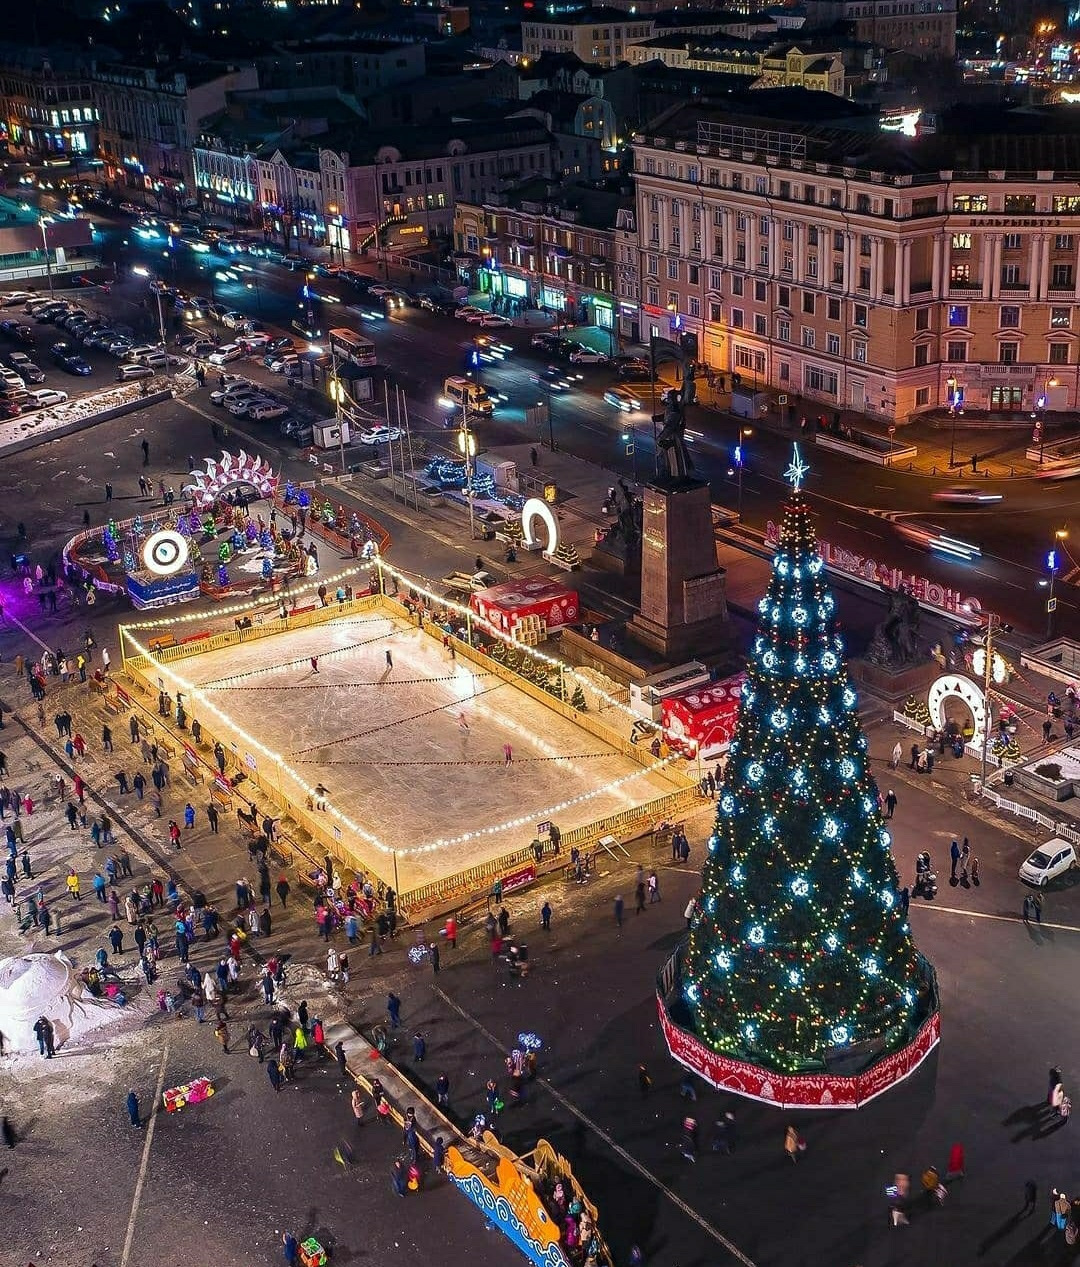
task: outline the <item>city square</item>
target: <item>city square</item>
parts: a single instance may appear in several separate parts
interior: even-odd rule
[[[185,1267],[194,1262],[330,1267],[466,1259],[477,1267],[1058,1267],[1080,1246],[1080,1180],[1070,1118],[1079,1077],[1069,991],[1080,951],[1080,581],[1073,489],[1080,474],[1080,145],[1077,13],[945,0],[930,12],[845,0],[765,8],[459,6],[112,3],[52,0],[0,43],[0,938],[0,1190],[9,1211],[0,1259],[14,1267]]]

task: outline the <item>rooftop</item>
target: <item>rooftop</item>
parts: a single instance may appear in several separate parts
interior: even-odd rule
[[[463,154],[478,153],[543,142],[551,136],[541,122],[530,118],[504,118],[499,120],[475,122],[426,123],[415,127],[381,128],[374,133],[365,126],[335,128],[319,141],[322,148],[347,152],[352,165],[357,166],[373,162],[381,150],[394,149],[406,160],[445,156],[457,150]]]
[[[595,229],[614,230],[618,210],[634,208],[634,195],[631,186],[616,180],[586,184],[564,183],[539,177],[514,186],[500,193],[497,199],[485,204],[490,207],[508,207],[524,211],[526,203],[545,209],[543,213],[554,219],[571,218],[573,223]]]
[[[527,23],[538,23],[562,26],[578,26],[602,24],[649,23],[654,19],[650,16],[637,14],[614,8],[599,7],[578,12],[550,14],[530,12],[522,19]]]
[[[876,112],[833,95],[794,88],[780,88],[734,94],[724,104],[711,107],[703,102],[677,105],[656,120],[647,133],[671,142],[697,147],[699,121],[806,138],[805,161],[897,175],[936,175],[941,172],[978,174],[993,171],[1028,175],[1051,171],[1060,176],[1080,172],[1080,114],[1066,107],[957,106],[939,113],[937,132],[915,138],[880,131]]]

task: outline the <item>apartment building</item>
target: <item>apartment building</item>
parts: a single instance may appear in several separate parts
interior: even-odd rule
[[[91,62],[88,56],[80,52],[63,49],[48,50],[15,45],[0,46],[0,121],[5,127],[8,150],[32,161],[65,156],[76,160],[93,157],[97,147],[97,110],[90,77]]]
[[[570,322],[598,326],[611,332],[613,351],[617,341],[616,229],[632,217],[633,194],[616,182],[564,185],[542,180],[527,182],[480,204],[462,202],[454,209],[454,249],[474,263],[470,279],[483,291],[547,310]]]
[[[807,29],[830,27],[841,21],[847,24],[855,40],[895,50],[901,50],[923,59],[954,59],[956,50],[957,0],[804,0]]]
[[[813,402],[863,411],[898,423],[961,398],[969,407],[1008,413],[1045,406],[1060,411],[1078,408],[1080,344],[1080,127],[1061,109],[943,114],[936,134],[915,139],[870,130],[862,114],[839,120],[834,97],[829,126],[781,121],[767,113],[771,92],[754,94],[758,114],[679,107],[653,131],[633,137],[643,338],[693,330],[706,363],[751,382]],[[790,92],[778,95],[784,118],[814,118],[812,94],[794,111]]]
[[[811,41],[778,43],[716,37],[688,39],[683,36],[664,35],[633,45],[629,51],[631,65],[642,66],[658,60],[670,68],[704,71],[725,75],[745,75],[757,88],[797,87],[844,96],[845,76],[842,54],[838,51],[814,49]]]
[[[107,64],[94,66],[93,89],[98,110],[100,154],[110,178],[126,179],[133,186],[162,188],[178,196],[195,188],[194,144],[204,125],[225,108],[229,92],[259,87],[254,65],[235,66],[194,60],[163,65]]]
[[[530,18],[522,23],[522,47],[526,58],[535,58],[546,52],[575,54],[582,62],[610,66],[629,60],[629,49],[637,41],[653,38],[655,26],[653,19],[609,8],[599,8],[588,11]]]

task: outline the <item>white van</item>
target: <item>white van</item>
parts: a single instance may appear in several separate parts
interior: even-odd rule
[[[494,403],[482,386],[463,376],[446,377],[443,388],[443,393],[438,402],[441,407],[447,410],[457,411],[464,410],[466,414],[492,415],[494,408]],[[448,426],[454,422],[452,418]]]

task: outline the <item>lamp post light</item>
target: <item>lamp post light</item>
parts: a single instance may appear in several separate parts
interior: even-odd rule
[[[743,500],[743,472],[745,464],[745,454],[744,441],[753,435],[753,428],[741,427],[737,443],[732,454],[732,466],[728,468],[728,476],[737,475],[737,514],[740,521],[742,516]]]
[[[947,380],[948,398],[951,421],[950,450],[949,463],[950,471],[955,465],[955,447],[957,414],[958,410],[957,401],[957,395],[958,381],[955,376],[950,376]]]
[[[623,429],[621,438],[624,443],[626,454],[632,457],[632,482],[637,483],[636,429],[634,423],[627,423]]]
[[[336,356],[335,356],[332,374],[329,385],[329,395],[334,404],[336,425],[339,433],[339,441],[341,473],[345,474],[345,459],[343,425],[343,406],[346,396],[345,389],[337,374]]]
[[[47,236],[47,222],[45,217],[41,217],[38,221],[42,236],[44,259],[50,295],[54,293],[54,286]]]
[[[464,458],[466,470],[466,492],[469,508],[470,540],[475,540],[475,513],[473,501],[473,492],[472,473],[476,450],[476,444],[475,437],[470,430],[466,411],[463,406],[461,427],[458,433],[458,447]]]
[[[1047,567],[1049,575],[1047,605],[1047,630],[1046,635],[1048,640],[1052,637],[1057,601],[1054,596],[1055,580],[1060,563],[1058,547],[1057,543],[1064,541],[1068,535],[1067,530],[1063,528],[1055,531],[1055,544],[1047,553]]]
[[[157,309],[159,338],[161,351],[167,362],[167,372],[171,378],[173,374],[173,368],[168,356],[165,324],[161,296],[160,280],[147,268],[138,265],[133,267],[132,271],[135,275],[150,279],[155,283],[154,288]]]

